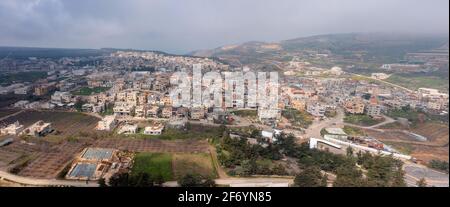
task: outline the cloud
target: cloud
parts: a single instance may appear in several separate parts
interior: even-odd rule
[[[284,0],[280,1],[270,0],[193,0],[187,1],[165,0],[76,0],[1,0],[0,5],[0,45],[38,46],[47,47],[78,47],[89,48],[112,47],[164,50],[170,52],[181,53],[197,49],[217,47],[223,45],[255,40],[264,41],[275,41],[302,36],[329,33],[355,32],[448,33],[449,5],[448,0],[364,0]]]

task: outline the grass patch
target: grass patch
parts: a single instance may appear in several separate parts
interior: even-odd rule
[[[110,103],[111,104],[107,104],[104,111],[99,114],[102,116],[112,115],[114,114],[113,107],[114,109],[114,104]]]
[[[286,118],[295,126],[303,128],[307,128],[312,124],[313,120],[313,116],[303,111],[299,111],[294,109],[287,109],[282,112],[282,116]]]
[[[351,136],[364,136],[366,135],[364,131],[361,129],[355,127],[345,126],[344,125],[343,131],[347,134]]]
[[[212,159],[210,155],[206,153],[192,154],[188,154],[184,153],[182,154],[173,154],[172,159],[173,165],[174,175],[176,179],[180,178],[187,174],[198,174],[204,177],[216,178],[217,176],[216,169],[212,163]]]
[[[407,143],[401,143],[386,141],[382,141],[386,144],[392,147],[397,150],[401,153],[410,155],[415,149],[413,146]]]
[[[236,110],[238,111],[233,111],[232,113],[237,116],[246,117],[257,117],[257,111],[255,110]]]
[[[406,77],[401,74],[392,74],[386,81],[391,83],[400,85],[407,88],[414,90],[416,90],[423,87],[428,88],[433,88],[438,89],[442,91],[447,92],[449,91],[449,84],[448,80],[443,77],[433,76],[410,76]]]
[[[83,87],[77,90],[72,92],[73,95],[88,96],[93,94],[97,94],[103,92],[104,92],[110,89],[110,87],[96,87],[92,88],[88,87]]]
[[[152,176],[162,176],[166,180],[173,180],[174,176],[172,170],[172,155],[167,153],[138,153],[135,157],[133,166],[131,172],[132,175],[137,175],[142,172],[144,173],[148,173]]]
[[[357,125],[367,126],[371,126],[382,122],[382,120],[378,120],[374,119],[367,115],[346,115],[344,119],[344,122]]]
[[[212,139],[223,136],[223,129],[220,127],[214,127],[210,126],[206,127],[202,125],[190,124],[188,123],[185,129],[165,128],[162,134],[157,136],[151,135],[147,135],[143,134],[143,129],[140,130],[138,134],[132,135],[127,136],[132,136],[136,138],[145,139],[153,139],[170,140],[193,139]]]

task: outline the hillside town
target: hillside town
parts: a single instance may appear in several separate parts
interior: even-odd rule
[[[213,59],[185,56],[175,56],[153,52],[133,51],[115,51],[108,55],[99,56],[52,59],[43,58],[3,59],[0,63],[6,71],[25,74],[31,71],[42,75],[35,80],[15,81],[0,88],[0,94],[11,97],[3,108],[14,112],[2,118],[0,133],[2,139],[1,154],[9,154],[4,147],[15,142],[27,143],[25,137],[43,138],[56,136],[66,129],[58,128],[44,116],[29,125],[22,123],[23,119],[13,119],[23,113],[35,112],[50,113],[77,113],[95,118],[93,131],[111,136],[139,137],[143,139],[176,139],[173,134],[176,130],[188,130],[194,125],[213,127],[225,127],[231,130],[229,136],[236,140],[245,139],[248,143],[267,149],[279,142],[279,138],[285,134],[293,135],[297,144],[308,143],[309,148],[344,155],[350,149],[356,152],[390,156],[404,161],[409,167],[428,163],[436,159],[405,151],[397,142],[410,139],[412,143],[433,141],[437,139],[415,131],[413,127],[419,127],[425,118],[448,123],[449,95],[434,88],[422,88],[411,90],[398,85],[381,82],[389,76],[383,73],[374,73],[370,76],[354,75],[337,66],[327,69],[314,66],[296,59],[287,63],[279,78],[277,105],[274,116],[267,116],[265,109],[250,99],[248,83],[243,91],[233,89],[232,104],[205,106],[175,106],[170,91],[177,87],[171,81],[172,73],[185,72],[191,76],[194,65],[202,65],[202,76],[209,72],[236,72],[240,73],[257,72],[248,67],[235,68]],[[88,180],[111,179],[115,172],[131,170],[133,155],[118,151],[124,147],[118,144],[108,145],[97,143],[86,149],[76,159],[65,177],[69,180]],[[418,112],[425,114],[418,118],[409,119],[401,114]],[[220,88],[221,99],[225,100],[225,88],[229,87],[226,81]],[[448,181],[435,181],[434,185],[448,185]],[[9,167],[10,163],[2,160],[0,166]],[[245,129],[253,129],[251,134],[241,132]],[[406,179],[407,185],[415,185],[414,181]],[[205,94],[209,85],[201,85]],[[75,136],[91,136],[81,132]],[[446,155],[436,158],[449,160]],[[93,158],[87,158],[85,154],[92,154]],[[392,136],[399,136],[392,140],[388,138]],[[67,138],[73,139],[74,133]],[[30,166],[23,166],[25,171]],[[236,169],[228,172],[235,173]]]

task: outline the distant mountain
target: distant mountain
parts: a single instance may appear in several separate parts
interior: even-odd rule
[[[114,52],[121,51],[151,52],[166,55],[172,55],[167,53],[159,51],[149,50],[124,49],[112,48],[90,49],[84,49],[62,48],[49,48],[27,47],[4,47],[0,46],[0,59],[5,57],[16,58],[27,58],[29,57],[48,58],[77,57],[100,56],[104,55],[108,55]]]
[[[106,53],[106,50],[92,49],[75,49],[53,48],[48,48],[26,47],[0,47],[0,58],[8,57],[13,58],[27,58],[29,57],[48,58],[75,57],[99,56]]]
[[[367,58],[385,60],[386,58],[393,59],[398,59],[403,57],[405,53],[427,50],[440,47],[448,43],[448,35],[436,36],[393,35],[391,34],[365,34],[353,33],[351,34],[335,34],[311,36],[281,41],[277,43],[253,42],[249,42],[242,44],[225,46],[209,50],[202,50],[189,53],[191,55],[205,57],[215,57],[233,62],[237,62],[249,64],[264,59],[282,60],[293,53],[300,53],[306,51],[314,51],[318,53],[327,53],[339,55],[351,55],[354,53],[363,53]]]

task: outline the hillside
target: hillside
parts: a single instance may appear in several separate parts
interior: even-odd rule
[[[233,62],[238,62],[250,64],[256,63],[260,60],[269,58],[278,61],[282,61],[298,53],[311,52],[338,55],[345,59],[357,57],[366,61],[381,63],[382,62],[394,62],[402,59],[406,53],[416,52],[425,50],[429,50],[443,46],[448,45],[448,36],[423,36],[401,35],[375,34],[334,34],[305,37],[281,41],[277,43],[253,42],[249,42],[239,45],[224,46],[210,50],[204,50],[191,52],[190,55],[206,57],[216,57]]]

